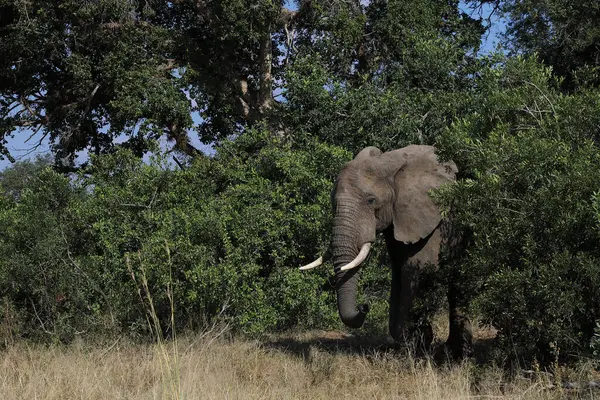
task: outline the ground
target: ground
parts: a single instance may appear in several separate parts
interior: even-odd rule
[[[408,349],[395,347],[380,339],[367,340],[341,332],[326,332],[318,331],[270,336],[255,340],[234,338],[227,330],[214,327],[201,334],[151,345],[133,344],[122,338],[101,344],[88,344],[78,341],[68,346],[45,346],[14,343],[0,353],[0,398],[7,399],[296,399],[454,399],[513,398],[526,399],[593,398],[600,395],[592,389],[567,390],[555,385],[553,375],[533,372],[522,373],[516,378],[509,379],[504,371],[497,368],[477,366],[473,361],[460,364],[436,362],[427,357],[414,357]],[[490,335],[490,329],[481,329],[476,336],[480,339]],[[584,367],[579,373],[582,381],[590,379]]]

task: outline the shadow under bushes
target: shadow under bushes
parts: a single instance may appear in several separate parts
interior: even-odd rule
[[[440,366],[451,363],[452,359],[443,341],[438,339],[428,349],[416,348],[412,344],[395,342],[391,337],[382,334],[372,335],[354,335],[336,331],[331,331],[292,336],[270,337],[262,340],[261,344],[262,348],[280,351],[295,356],[309,362],[315,350],[332,354],[361,355],[367,359],[380,358],[382,354],[394,357],[417,360],[422,359],[428,359],[433,365]],[[495,338],[483,338],[474,340],[474,353],[471,359],[475,365],[487,365],[495,358],[494,345]]]

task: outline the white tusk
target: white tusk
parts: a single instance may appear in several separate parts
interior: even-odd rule
[[[332,255],[331,248],[332,247],[328,247],[323,256],[320,257],[316,260],[311,263],[306,265],[299,268],[301,270],[308,270],[319,266],[330,259]]]
[[[316,260],[306,265],[299,268],[301,270],[308,270],[319,266],[323,264],[323,257],[321,256]]]
[[[358,267],[367,257],[371,247],[371,243],[368,242],[363,244],[359,253],[356,257],[356,258],[346,265],[341,267],[340,269],[341,271],[345,271]]]

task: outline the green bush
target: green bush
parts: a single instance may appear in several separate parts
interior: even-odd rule
[[[600,91],[584,91],[567,95],[558,92],[560,82],[554,80],[550,69],[544,67],[534,59],[516,58],[483,71],[473,96],[474,112],[451,126],[437,141],[443,155],[456,161],[461,171],[460,182],[437,193],[447,208],[452,208],[458,224],[473,233],[473,242],[465,259],[456,266],[463,275],[466,290],[474,300],[474,308],[484,321],[499,328],[498,342],[508,358],[550,360],[558,356],[563,359],[587,351],[594,332],[595,321],[600,317],[600,258],[597,193],[600,186],[600,149],[597,145],[600,109]]]
[[[307,261],[306,255],[315,255],[324,250],[330,229],[330,191],[334,176],[350,154],[342,149],[314,142],[307,149],[294,149],[257,130],[222,146],[214,158],[199,159],[185,170],[173,169],[161,155],[146,163],[125,150],[109,155],[93,157],[87,170],[71,180],[46,168],[28,181],[19,200],[2,197],[0,221],[7,229],[0,242],[0,293],[25,316],[26,332],[46,332],[54,338],[67,340],[77,332],[99,330],[123,331],[140,334],[147,334],[146,314],[149,294],[165,331],[170,331],[170,294],[174,299],[176,321],[180,329],[193,327],[219,315],[243,332],[254,333],[293,327],[325,327],[337,324],[334,293],[328,282],[330,269],[324,268],[309,274],[298,271],[297,267]],[[148,290],[142,286],[145,278]]]
[[[77,254],[86,247],[86,239],[83,235],[75,210],[79,201],[83,201],[85,194],[70,184],[69,178],[55,173],[49,168],[33,169],[31,176],[25,169],[18,188],[12,185],[10,180],[3,179],[5,196],[0,197],[0,224],[4,233],[0,237],[0,295],[9,304],[13,304],[19,317],[27,321],[21,334],[25,336],[37,336],[44,332],[53,336],[72,336],[93,317],[94,302],[90,301],[96,294],[90,281],[89,271],[79,263]]]

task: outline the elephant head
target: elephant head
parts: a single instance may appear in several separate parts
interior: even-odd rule
[[[333,228],[331,243],[326,255],[301,269],[313,268],[324,262],[327,258],[332,257],[334,266],[338,309],[341,319],[347,326],[355,328],[362,326],[368,311],[368,305],[364,304],[357,305],[358,268],[367,258],[371,245],[376,239],[376,234],[387,229],[393,229],[393,236],[396,241],[406,244],[416,243],[430,235],[440,224],[441,216],[438,208],[428,192],[454,179],[457,169],[453,162],[439,163],[432,146],[412,145],[407,147],[384,153],[374,147],[365,148],[350,162],[342,169],[337,178],[332,192]]]

